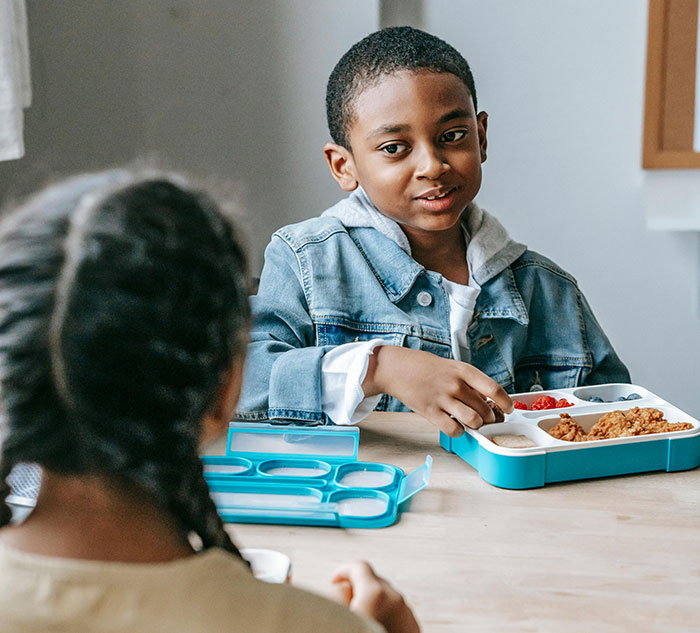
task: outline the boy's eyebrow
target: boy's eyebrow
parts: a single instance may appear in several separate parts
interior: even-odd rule
[[[370,139],[374,137],[379,136],[383,134],[391,134],[406,131],[410,129],[410,125],[400,124],[387,124],[374,129],[368,134],[367,138]]]
[[[438,120],[438,124],[442,124],[458,118],[470,118],[471,114],[469,110],[460,108],[458,108],[444,115]]]
[[[405,124],[387,124],[376,128],[367,135],[368,140],[384,134],[393,134],[410,130],[410,126]],[[469,110],[461,108],[457,108],[440,117],[437,123],[440,125],[455,119],[462,118],[471,118],[471,113]]]

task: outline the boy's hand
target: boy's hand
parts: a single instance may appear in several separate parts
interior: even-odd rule
[[[401,594],[396,591],[386,580],[377,575],[369,564],[363,561],[356,561],[342,565],[336,572],[332,580],[333,584],[333,598],[349,607],[351,611],[377,621],[386,629],[387,633],[420,633],[420,628],[411,610],[405,602]]]
[[[428,352],[387,345],[376,348],[370,357],[367,373],[362,384],[365,396],[386,393],[396,398],[415,412],[423,416],[451,437],[458,437],[463,434],[463,427],[479,428],[484,422],[494,422],[494,414],[484,398],[489,397],[506,413],[513,412],[512,400],[500,385],[478,369],[466,363],[440,357]]]

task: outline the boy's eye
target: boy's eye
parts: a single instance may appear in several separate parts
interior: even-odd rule
[[[451,130],[443,134],[441,140],[448,143],[455,142],[462,140],[466,135],[467,131],[463,129],[456,130]]]
[[[407,147],[404,145],[396,143],[391,143],[380,147],[380,151],[392,155],[400,154],[407,150]]]

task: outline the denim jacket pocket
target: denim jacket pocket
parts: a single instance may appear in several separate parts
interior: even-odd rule
[[[514,393],[530,392],[534,386],[538,386],[545,390],[559,389],[575,387],[582,383],[589,368],[588,364],[584,361],[578,361],[574,359],[562,359],[532,358],[523,360],[517,364],[514,370]]]
[[[374,339],[383,339],[392,345],[403,346],[406,337],[405,326],[371,322],[357,322],[342,318],[334,317],[313,320],[316,333],[316,346],[336,346],[348,343],[367,341]]]

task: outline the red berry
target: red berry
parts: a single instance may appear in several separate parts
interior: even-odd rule
[[[513,401],[514,407],[516,409],[523,410],[527,410],[528,408],[526,404],[520,401],[516,400]]]
[[[556,408],[568,407],[573,406],[573,403],[568,402],[565,398],[560,398],[556,403]]]
[[[557,402],[552,396],[544,395],[539,398],[533,402],[532,406],[532,410],[538,410],[551,409],[556,408]]]

